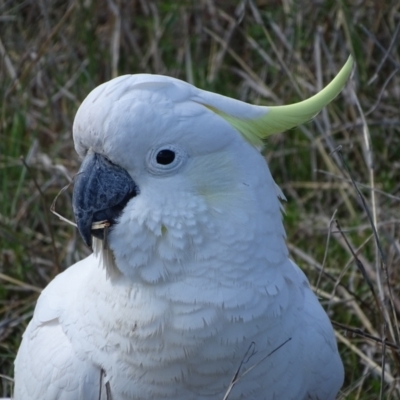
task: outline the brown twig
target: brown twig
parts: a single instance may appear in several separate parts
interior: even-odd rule
[[[58,252],[56,246],[55,238],[52,226],[47,208],[45,197],[35,177],[32,173],[30,168],[22,155],[20,158],[23,164],[30,175],[33,181],[35,186],[40,194],[41,201],[43,206],[45,219],[48,227],[51,240],[51,243],[53,251],[54,262],[58,273],[61,271],[61,265],[60,267]]]

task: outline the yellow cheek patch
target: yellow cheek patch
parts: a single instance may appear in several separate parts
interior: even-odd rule
[[[210,209],[217,210],[226,210],[235,209],[246,197],[246,187],[240,188],[240,175],[241,173],[233,154],[224,151],[216,153],[210,154],[204,156],[196,157],[195,163],[191,167],[187,174],[191,187]]]

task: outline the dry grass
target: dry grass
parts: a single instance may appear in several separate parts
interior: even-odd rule
[[[78,105],[93,87],[117,75],[141,72],[166,74],[186,80],[200,87],[258,104],[288,103],[309,96],[332,78],[351,52],[355,55],[357,66],[353,79],[340,96],[311,123],[269,139],[266,154],[273,175],[288,197],[286,221],[289,245],[293,257],[306,272],[334,323],[342,357],[346,368],[346,379],[340,398],[365,400],[400,398],[400,368],[398,319],[400,308],[400,243],[399,239],[400,201],[400,55],[399,51],[400,5],[399,1],[304,1],[286,0],[220,1],[214,0],[182,1],[110,0],[97,2],[90,0],[64,2],[46,0],[4,1],[0,2],[0,91],[1,95],[0,170],[0,396],[10,395],[13,359],[40,290],[59,272],[88,253],[75,230],[49,213],[50,206],[57,193],[77,170],[79,162],[73,148],[70,129]],[[65,191],[58,200],[58,210],[71,219],[71,194]]]

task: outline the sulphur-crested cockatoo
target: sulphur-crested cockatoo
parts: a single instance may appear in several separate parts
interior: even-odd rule
[[[39,298],[33,318],[26,330],[15,363],[15,399],[20,400],[150,400],[222,400],[236,371],[242,366],[227,399],[266,400],[334,399],[343,381],[343,369],[331,324],[302,271],[289,259],[281,216],[280,193],[260,152],[264,139],[270,134],[286,130],[312,118],[339,93],[351,72],[352,63],[350,59],[334,80],[314,97],[294,105],[273,107],[255,106],[202,90],[175,78],[145,74],[121,76],[94,89],[79,107],[73,126],[75,148],[84,161],[75,180],[73,206],[77,224],[84,241],[94,248],[94,253],[57,276],[44,290]],[[109,228],[93,230],[93,223],[108,220]]]

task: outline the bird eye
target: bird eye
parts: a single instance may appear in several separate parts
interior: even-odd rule
[[[155,175],[159,175],[166,176],[176,173],[182,166],[187,160],[188,156],[185,150],[179,147],[174,144],[165,144],[150,149],[146,157],[146,166],[148,171]]]
[[[171,164],[175,159],[175,152],[169,149],[163,149],[158,152],[156,156],[156,160],[158,164],[165,165]]]

